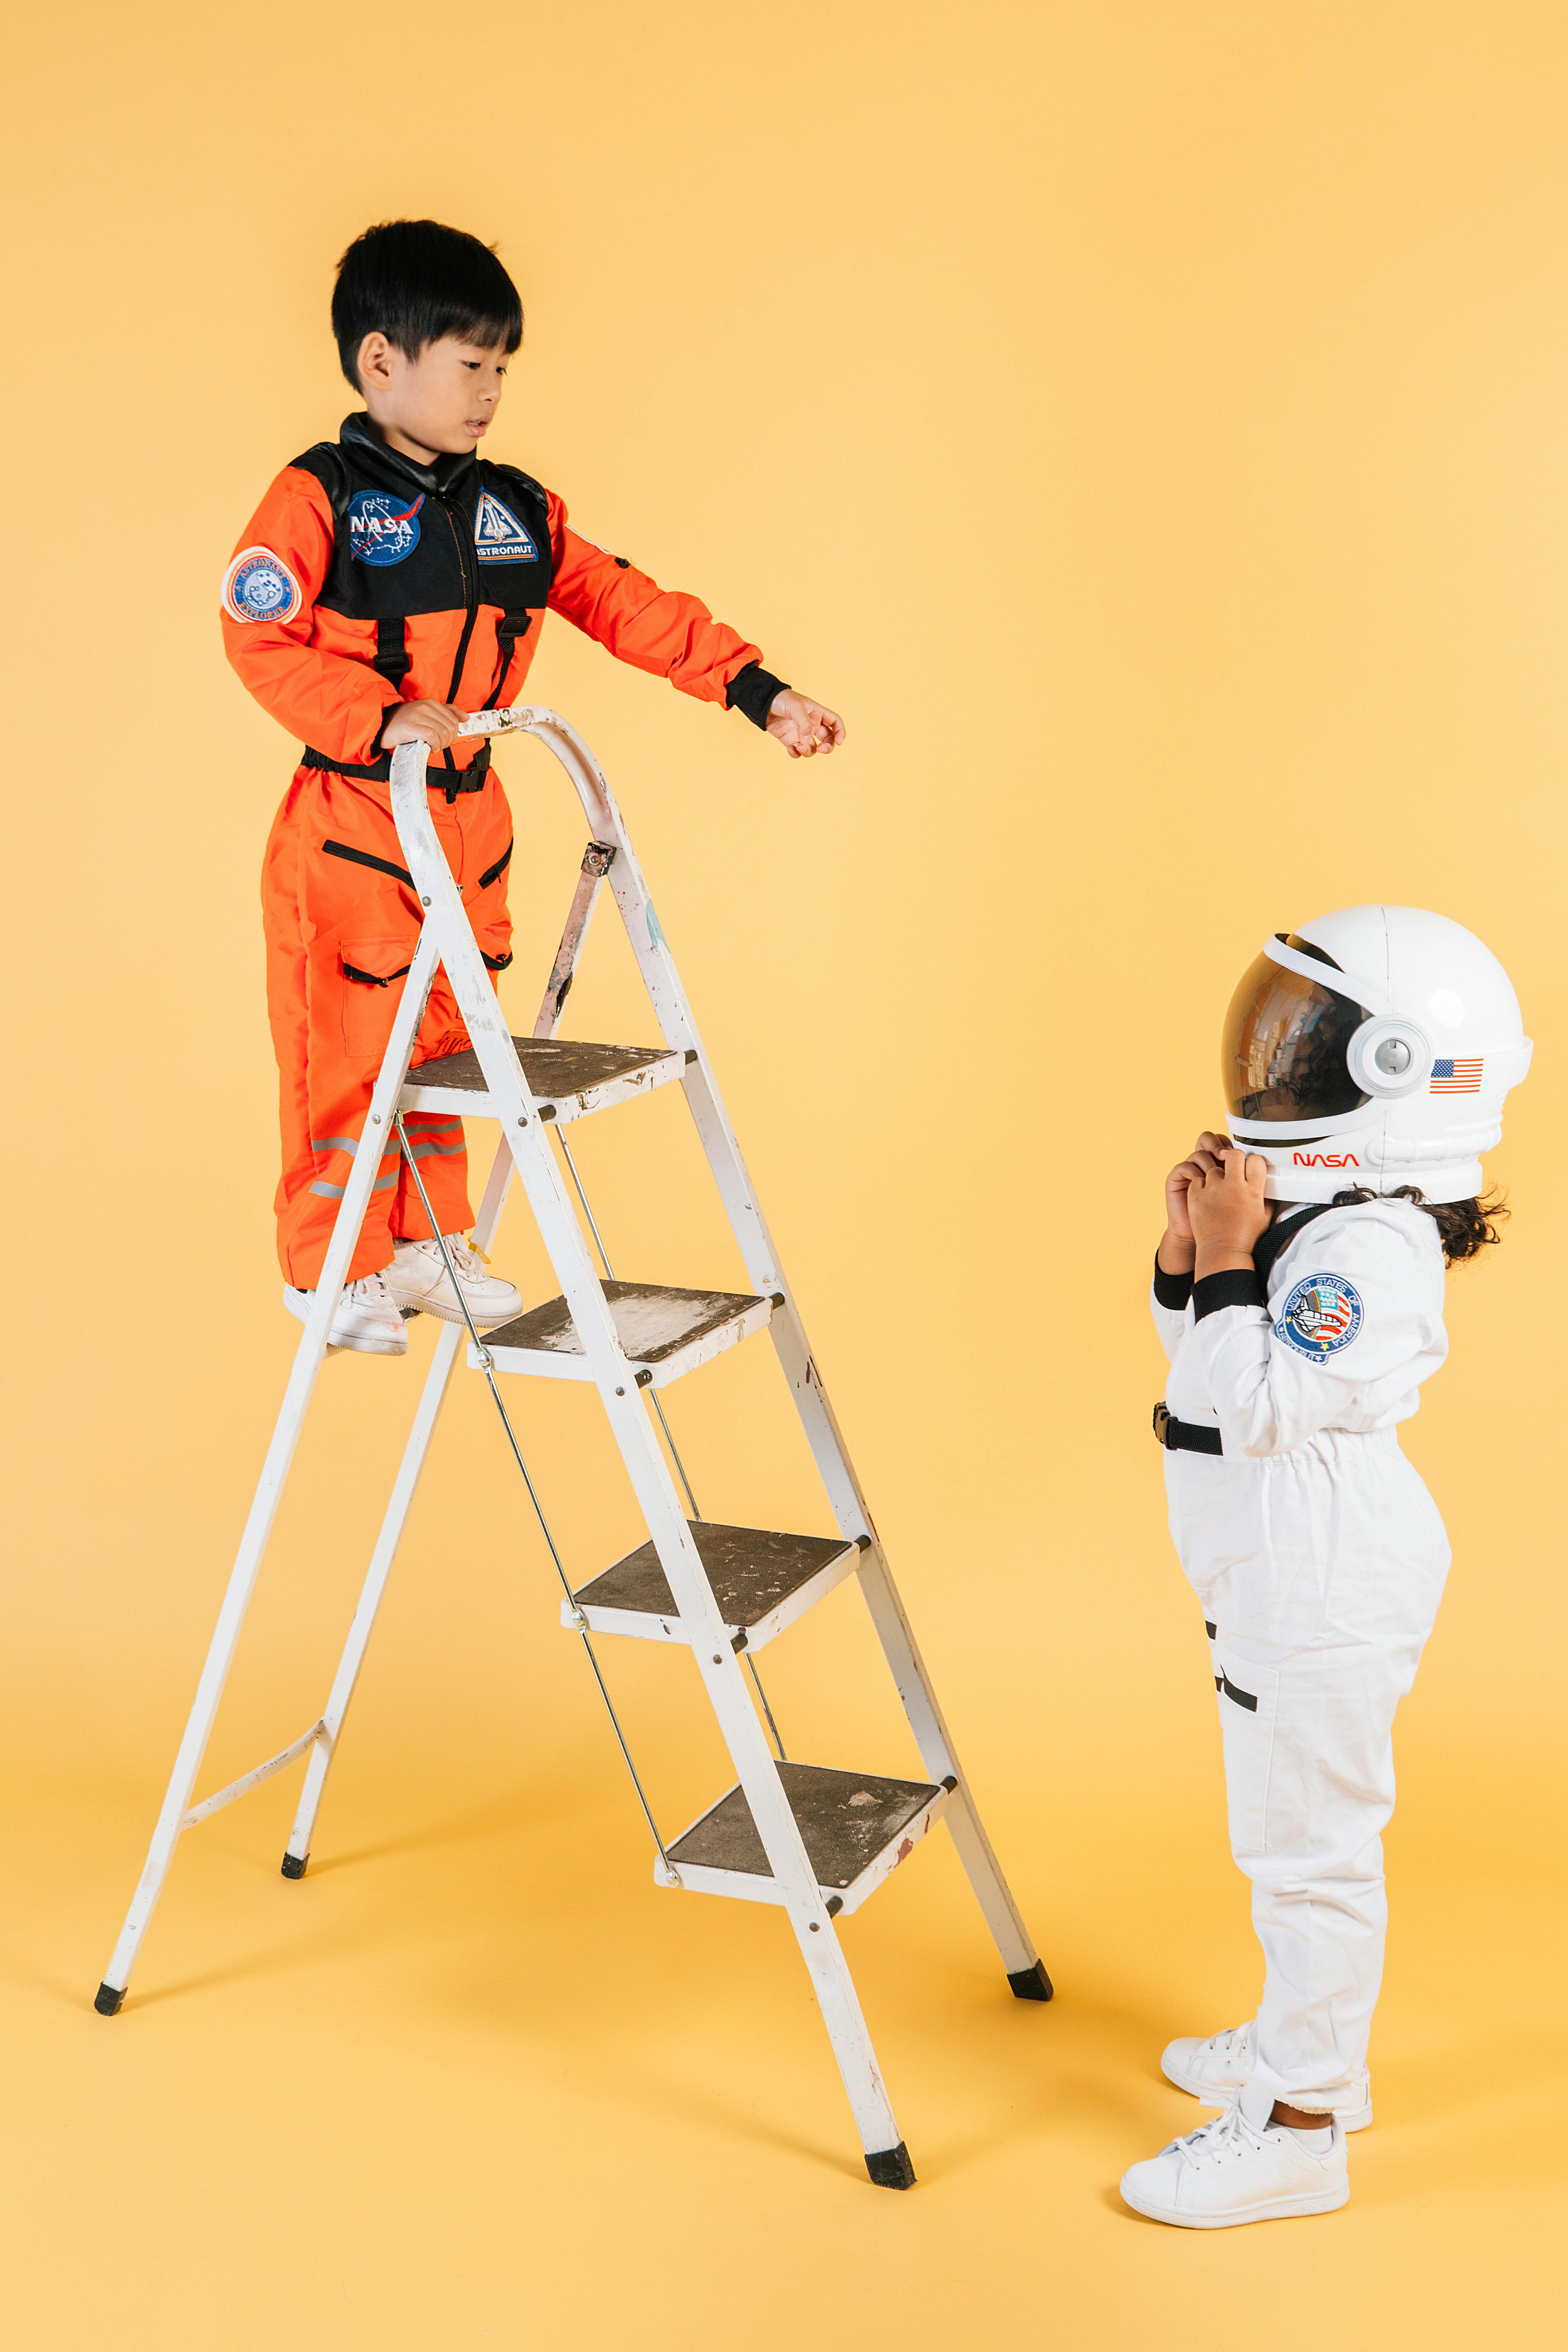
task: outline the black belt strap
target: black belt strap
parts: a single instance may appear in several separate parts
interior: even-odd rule
[[[501,692],[515,653],[518,639],[527,633],[531,624],[531,611],[521,609],[504,611],[497,628],[499,668],[492,690],[491,700]]]
[[[1162,1400],[1153,1407],[1152,1426],[1158,1442],[1168,1450],[1185,1451],[1216,1456],[1223,1455],[1224,1449],[1220,1432],[1216,1428],[1183,1423],[1170,1414]]]
[[[377,619],[377,650],[372,665],[392,688],[395,696],[411,664],[406,641],[406,620],[401,616]]]
[[[384,753],[373,763],[354,763],[306,746],[300,763],[307,769],[338,774],[353,780],[385,782],[391,778],[391,753]],[[446,788],[449,799],[456,794],[479,792],[490,765],[490,744],[485,738],[474,761],[467,768],[458,772],[433,766],[426,772],[429,788]]]

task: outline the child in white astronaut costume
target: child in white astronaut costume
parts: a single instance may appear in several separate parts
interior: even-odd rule
[[[1167,1228],[1157,1256],[1152,1314],[1172,1367],[1155,1427],[1163,1443],[1171,1530],[1210,1638],[1235,1858],[1253,1885],[1253,1922],[1266,1958],[1262,2005],[1249,2026],[1169,2044],[1162,2063],[1171,2080],[1226,2114],[1126,2173],[1125,2200],[1148,2217],[1197,2228],[1331,2210],[1349,2199],[1345,2136],[1373,2120],[1366,2043],[1381,1979],[1386,1913],[1380,1834],[1393,1810],[1392,1722],[1432,1629],[1450,1559],[1441,1517],[1395,1434],[1445,1358],[1444,1271],[1497,1237],[1482,1203],[1479,1152],[1499,1140],[1503,1097],[1530,1065],[1517,1000],[1497,960],[1459,925],[1414,908],[1342,909],[1270,942],[1234,997],[1222,1053],[1231,1138],[1206,1133],[1167,1181]]]

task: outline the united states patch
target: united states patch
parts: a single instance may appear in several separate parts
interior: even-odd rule
[[[1429,1092],[1434,1096],[1479,1092],[1482,1081],[1484,1056],[1468,1058],[1438,1058],[1433,1064]]]

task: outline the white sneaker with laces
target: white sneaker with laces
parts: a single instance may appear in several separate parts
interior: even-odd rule
[[[1162,2071],[1169,2081],[1206,2105],[1221,2108],[1236,2097],[1249,2078],[1255,2060],[1256,2021],[1241,2027],[1226,2030],[1205,2039],[1181,2038],[1167,2044],[1161,2057]],[[1369,2074],[1363,2070],[1355,2090],[1331,2110],[1346,2133],[1367,2129],[1373,2120]]]
[[[1145,2217],[1179,2227],[1213,2229],[1331,2211],[1345,2205],[1350,2195],[1344,2132],[1336,2120],[1328,2125],[1326,2150],[1314,2154],[1289,2127],[1249,2120],[1238,2097],[1219,2119],[1171,2144],[1156,2157],[1131,2166],[1121,2181],[1121,2194],[1128,2205]]]
[[[458,1236],[449,1234],[442,1238],[462,1294],[461,1302],[443,1265],[441,1245],[433,1240],[395,1242],[393,1264],[384,1270],[384,1282],[395,1307],[413,1308],[449,1322],[464,1323],[463,1300],[477,1328],[505,1322],[521,1312],[521,1296],[512,1284],[488,1273],[481,1258]]]
[[[363,1352],[401,1355],[407,1353],[408,1340],[405,1326],[382,1273],[378,1272],[363,1276],[346,1286],[341,1296],[329,1335],[330,1346]],[[302,1322],[308,1320],[315,1297],[315,1290],[284,1286],[283,1301],[287,1309]]]

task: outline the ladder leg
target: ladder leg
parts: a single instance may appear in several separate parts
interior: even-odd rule
[[[968,1879],[995,1943],[1015,1997],[1037,2001],[1050,2000],[1054,1989],[1001,1870],[982,1822],[842,1439],[792,1301],[784,1313],[775,1316],[771,1332],[803,1426],[842,1530],[871,1538],[858,1573],[861,1590],[928,1775],[933,1780],[955,1780],[945,1817]]]
[[[928,1775],[933,1781],[956,1780],[944,1817],[1016,1999],[1047,2001],[1055,1991],[988,1840],[844,1444],[792,1300],[769,1327],[805,1434],[842,1531],[870,1537],[859,1571],[860,1588]]]
[[[640,1394],[532,1097],[499,1013],[459,897],[430,824],[422,758],[404,746],[393,757],[390,799],[413,880],[432,912],[426,928],[442,935],[442,959],[571,1318],[740,1780],[741,1788],[812,1978],[875,2182],[907,2187],[913,2176],[879,2074],[849,1972],[783,1782],[750,1701],[743,1675]],[[566,751],[602,845],[601,814],[625,856],[629,897],[637,903],[633,947],[653,951],[657,928],[618,820],[592,764],[574,738]],[[490,1378],[489,1353],[475,1335],[479,1361]],[[665,974],[649,975],[658,1009]]]
[[[933,1779],[954,1778],[958,1785],[951,1793],[945,1818],[977,1902],[995,1943],[1016,1998],[1048,2001],[1054,1990],[1006,1883],[952,1747],[929,1677],[880,1549],[876,1540],[864,1558],[859,1579],[872,1620],[928,1772]]]
[[[281,1866],[283,1875],[293,1880],[304,1876],[314,1824],[339,1738],[451,1377],[463,1333],[459,1325],[443,1326],[323,1717],[324,1737],[312,1748],[301,1798]],[[495,1153],[473,1234],[479,1247],[488,1250],[494,1238],[514,1171],[510,1151],[503,1137]]]
[[[370,1103],[309,1314],[141,1879],[94,2005],[100,2014],[114,2016],[121,2006],[130,1975],[169,1872],[305,1419],[328,1348],[330,1328],[356,1245],[438,960],[437,940],[427,925],[421,934]]]
[[[762,1731],[650,1424],[642,1412],[617,1343],[599,1385],[610,1424],[682,1616],[694,1625],[693,1652],[809,1972],[860,2136],[869,2175],[877,2184],[907,2189],[915,2177],[881,2079],[847,1960]],[[536,1125],[531,1139],[520,1140],[518,1164],[558,1276],[567,1284],[586,1271],[593,1290],[583,1289],[573,1310],[591,1350],[595,1344],[595,1321],[607,1322],[605,1302],[564,1196],[555,1162]],[[665,1865],[668,1861],[584,1628],[584,1642]],[[487,1376],[552,1553],[556,1549],[491,1372]],[[482,1362],[489,1362],[476,1330]]]
[[[337,1295],[321,1289],[299,1346],[289,1382],[231,1575],[141,1879],[94,2005],[100,2014],[114,2015],[121,2007],[129,1977],[165,1882],[230,1669],[271,1528],[322,1360]]]
[[[789,1915],[804,1958],[860,2138],[868,2173],[876,2185],[904,2189],[913,2185],[916,2178],[906,2146],[900,2137],[843,1948],[816,1889],[814,1902],[788,1904]]]
[[[458,1326],[443,1326],[323,1717],[324,1735],[312,1748],[300,1803],[281,1865],[283,1876],[296,1880],[304,1876],[315,1822],[341,1733],[439,1414],[447,1394],[462,1335]]]

